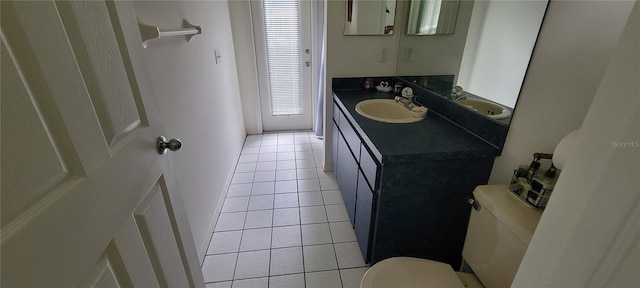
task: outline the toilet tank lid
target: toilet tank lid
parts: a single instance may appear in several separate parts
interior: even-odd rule
[[[542,210],[528,207],[522,203],[509,193],[507,189],[508,185],[484,185],[476,187],[473,193],[476,200],[483,209],[487,209],[500,221],[520,239],[524,244],[528,246],[542,214]]]
[[[409,257],[392,257],[379,262],[374,265],[366,272],[361,281],[361,288],[377,288],[400,287],[435,287],[464,288],[463,284],[458,277],[450,265],[444,263],[431,260]]]

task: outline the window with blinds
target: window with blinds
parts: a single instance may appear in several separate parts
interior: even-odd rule
[[[270,86],[271,111],[273,116],[284,115],[298,115],[302,113],[302,98],[300,60],[300,25],[298,0],[264,0],[263,5],[264,25],[265,31],[269,88]]]

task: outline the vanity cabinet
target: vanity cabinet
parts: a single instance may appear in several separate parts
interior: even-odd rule
[[[403,124],[389,124],[376,122],[357,115],[354,109],[355,104],[363,99],[361,94],[371,97],[371,92],[344,91],[346,106],[338,96],[334,96],[332,141],[333,154],[332,163],[339,187],[362,253],[366,262],[372,265],[387,258],[401,256],[417,257],[449,263],[454,268],[460,267],[461,256],[470,210],[468,200],[476,186],[487,183],[497,150],[493,148],[487,149],[485,143],[441,117],[430,115],[423,123]],[[463,144],[464,140],[472,144]]]
[[[375,176],[378,168],[377,164],[362,143],[357,133],[341,111],[337,107],[334,111],[333,128],[333,166],[336,177],[351,224],[355,231],[358,242],[365,261],[369,263],[369,240],[371,236],[372,228],[371,230],[374,202],[374,185],[368,184],[376,181]],[[369,175],[370,181],[366,179],[364,170]]]

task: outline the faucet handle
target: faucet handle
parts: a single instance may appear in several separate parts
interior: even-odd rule
[[[456,86],[452,88],[450,95],[452,97],[458,97],[463,95],[464,93],[464,91],[462,87],[460,86]]]
[[[402,90],[402,96],[405,98],[410,99],[414,97],[412,88],[408,87],[407,87]]]

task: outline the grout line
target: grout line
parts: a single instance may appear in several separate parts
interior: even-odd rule
[[[238,248],[237,256],[236,258],[236,262],[234,265],[234,271],[232,277],[232,282],[235,278],[235,276],[237,268],[240,251],[239,251],[241,246],[242,240],[244,236],[244,226],[246,225],[247,217],[248,212],[245,212],[245,215],[241,232],[240,242]],[[251,183],[251,186],[250,195],[253,188],[253,183]],[[239,159],[237,163],[236,164],[236,168],[239,163]],[[255,170],[253,173],[255,178]],[[225,202],[227,198],[225,194]],[[246,142],[247,141],[245,137],[245,144]],[[228,193],[228,187],[227,189],[227,195]],[[262,138],[259,140],[262,141]],[[234,173],[235,175],[235,171],[234,169]],[[247,203],[247,207],[248,209],[248,205]],[[244,145],[243,148],[244,150]],[[257,161],[256,164],[257,166]]]
[[[324,208],[325,212],[327,215],[327,220],[329,228],[329,233],[331,237],[332,245],[332,246],[334,250],[334,254],[336,261],[336,265],[338,270],[338,274],[340,281],[341,286],[344,287],[344,284],[341,273],[340,272],[340,268],[337,253],[338,255],[335,245],[336,244],[333,236],[333,232],[332,232],[330,223],[328,217],[328,212],[326,209],[327,205],[325,203]],[[323,199],[323,204],[324,202],[324,195],[322,195]]]
[[[302,215],[300,203],[299,186],[297,178],[295,181],[296,185],[296,192],[298,200],[298,206],[297,208],[299,213],[300,235],[301,250],[302,262],[302,266],[303,284],[305,288],[306,288],[306,271],[304,255],[305,255],[304,242],[302,232]],[[294,160],[294,166],[296,170],[296,179],[297,177],[297,173],[298,165],[297,160],[298,159]]]
[[[244,239],[244,226],[246,225],[247,217],[247,212],[245,212],[245,219],[243,223],[243,229],[240,231],[242,231],[240,241],[238,248],[237,256],[236,258],[236,262],[234,266],[234,272],[232,277],[232,281],[235,280],[235,276],[237,269],[238,261],[240,257],[240,250],[239,252],[242,242],[243,237]]]
[[[368,266],[363,266],[361,267],[352,267],[340,269],[327,269],[315,271],[307,272],[288,273],[270,276],[262,276],[237,279],[236,280],[248,280],[253,279],[268,278],[284,276],[296,275],[300,274],[313,273],[325,272],[334,271],[348,270],[364,268],[368,268]],[[222,281],[217,281],[205,282],[206,284],[217,283],[231,282],[235,280],[220,280]],[[276,288],[281,288],[279,287],[273,287]]]
[[[274,225],[275,212],[272,208],[271,227],[268,229],[271,229],[271,235],[269,245],[269,258],[267,278],[267,288],[270,284],[269,283],[269,279],[271,271],[272,253],[273,247],[272,249],[273,244],[274,232],[273,227],[274,229],[273,223]],[[275,205],[275,193],[272,202],[272,207],[276,206]]]
[[[333,239],[333,233],[331,230],[330,224],[326,224],[329,226],[329,235],[330,233],[332,243],[331,244],[333,248],[336,262],[336,266],[338,271],[338,274],[340,281],[341,286],[344,287],[344,285],[341,274],[340,273],[340,268],[337,253],[335,245],[335,241]],[[325,214],[326,212],[326,204],[325,206]]]

